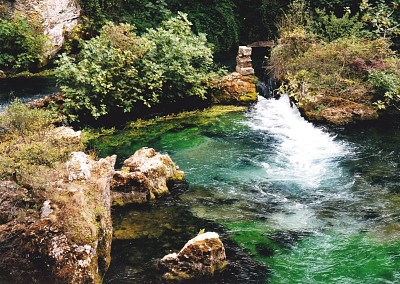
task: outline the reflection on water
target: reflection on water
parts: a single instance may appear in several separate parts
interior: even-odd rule
[[[178,205],[184,207],[187,213],[177,212],[175,227],[189,219],[199,222],[215,223],[249,253],[253,259],[269,267],[268,283],[400,283],[400,178],[398,174],[400,157],[400,127],[396,126],[385,128],[372,128],[334,134],[306,122],[296,109],[291,108],[286,97],[279,100],[262,98],[248,113],[231,113],[215,119],[210,123],[199,125],[182,121],[181,127],[156,135],[150,132],[141,134],[140,144],[147,134],[151,137],[145,145],[169,154],[186,173],[191,188],[175,198]],[[131,151],[139,140],[132,136],[128,143]],[[139,230],[135,225],[137,218],[130,218],[133,232]],[[183,232],[171,230],[170,236],[180,236]],[[168,224],[161,219],[158,230]],[[167,241],[159,246],[171,247]],[[117,242],[115,250],[121,250],[124,244],[119,247]],[[118,219],[116,224],[128,224]],[[141,246],[147,251],[150,244]],[[230,283],[244,283],[232,279]],[[253,283],[264,283],[259,278]],[[101,139],[92,145],[101,145]],[[138,274],[145,275],[146,268]],[[123,271],[116,277],[124,277]],[[130,135],[128,131],[119,135]],[[124,269],[130,269],[129,263]]]

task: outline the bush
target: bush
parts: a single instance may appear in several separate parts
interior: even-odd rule
[[[399,103],[400,105],[400,72],[398,68],[395,72],[377,70],[373,70],[369,72],[369,81],[375,89],[378,95],[378,99],[376,104],[379,109],[384,109],[388,107],[388,106],[392,106],[400,110]]]
[[[0,180],[13,179],[18,182],[22,180],[31,179],[44,171],[55,166],[59,162],[65,161],[71,151],[81,150],[81,146],[55,139],[51,134],[54,128],[54,123],[60,121],[60,117],[50,111],[37,109],[30,109],[18,100],[15,100],[0,116]]]
[[[95,118],[103,116],[116,109],[122,109],[127,112],[131,110],[134,103],[140,102],[144,104],[150,104],[150,100],[155,101],[155,97],[146,97],[142,96],[144,83],[139,80],[138,60],[150,47],[149,43],[142,39],[138,38],[134,32],[134,27],[127,25],[122,25],[116,26],[112,24],[108,24],[102,30],[100,35],[84,43],[78,58],[71,57],[64,53],[59,59],[56,74],[60,87],[65,96],[64,110],[71,120],[77,120],[79,114],[83,113],[88,114]]]
[[[41,60],[43,55],[45,42],[45,37],[42,32],[41,25],[26,21],[26,19],[20,18],[13,19],[5,18],[0,20],[0,70],[12,73],[15,73],[28,70],[36,67]]]
[[[311,23],[311,31],[320,37],[323,41],[330,42],[337,39],[344,37],[350,37],[354,36],[359,37],[363,34],[362,30],[365,25],[358,19],[358,15],[351,16],[350,11],[346,11],[342,17],[338,17],[331,11],[328,15],[324,10],[316,9],[316,18]]]
[[[213,71],[214,66],[211,47],[207,43],[206,34],[195,35],[191,30],[191,24],[188,20],[186,14],[180,13],[177,17],[171,19],[163,23],[162,27],[155,29],[150,29],[143,37],[153,43],[154,47],[144,56],[143,65],[146,71],[145,76],[150,77],[155,75],[151,70],[157,70],[157,75],[159,76],[157,88],[153,88],[161,102],[174,102],[182,98],[193,96],[205,99],[215,74]]]
[[[160,103],[173,102],[185,97],[194,96],[205,99],[213,76],[212,50],[208,45],[204,34],[196,35],[192,33],[190,28],[191,24],[183,13],[165,22],[161,28],[151,29],[143,36],[139,37],[135,34],[133,26],[125,24],[118,25],[110,24],[106,25],[98,36],[84,43],[82,51],[76,59],[63,54],[58,62],[59,66],[56,72],[59,84],[66,97],[64,108],[70,119],[75,120],[82,114],[87,114],[96,119],[115,111],[132,112],[138,107],[144,106],[151,107]]]
[[[389,81],[382,81],[382,77],[376,78],[377,74],[386,74],[396,72],[396,66],[399,61],[393,52],[389,49],[390,44],[385,39],[370,40],[353,37],[347,38],[340,38],[330,43],[316,41],[309,44],[308,50],[290,54],[287,50],[295,49],[297,45],[303,46],[304,41],[302,36],[299,43],[288,42],[286,46],[282,44],[273,49],[270,61],[276,64],[270,67],[284,83],[280,91],[288,91],[298,103],[310,101],[313,96],[321,95],[336,96],[348,100],[369,104],[371,100],[371,93],[377,98],[381,97],[384,88],[393,90],[394,85],[388,86]],[[274,62],[279,62],[279,65]]]

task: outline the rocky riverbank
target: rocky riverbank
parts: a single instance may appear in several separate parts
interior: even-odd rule
[[[125,174],[114,170],[116,155],[97,160],[82,152],[72,152],[68,161],[44,172],[38,172],[36,176],[30,176],[22,180],[4,180],[0,182],[0,249],[2,256],[0,260],[0,282],[23,283],[101,283],[110,263],[110,256],[112,236],[111,205],[114,201],[110,186],[122,183],[113,179]],[[132,176],[125,178],[127,184],[142,185],[138,187],[130,187],[131,195],[139,195],[133,191],[146,191],[145,198],[139,202],[146,202],[158,196],[168,194],[167,182],[171,179],[183,180],[184,174],[179,170],[168,156],[156,152],[152,149],[144,148],[130,158],[129,171],[124,171]],[[54,139],[77,145],[81,144],[80,133],[63,127],[53,130]],[[43,179],[38,187],[38,180],[42,176]],[[35,179],[35,186],[29,179]]]

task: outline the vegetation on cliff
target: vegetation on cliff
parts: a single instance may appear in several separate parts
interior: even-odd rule
[[[0,70],[6,73],[14,74],[20,72],[35,69],[40,62],[43,56],[45,41],[46,43],[40,23],[32,21],[33,22],[29,22],[24,18],[16,17],[12,18],[5,16],[0,21]],[[2,16],[0,11],[0,17]]]
[[[29,184],[33,188],[41,188],[47,181],[53,169],[61,162],[66,162],[70,152],[81,149],[82,145],[58,139],[54,131],[56,130],[54,124],[60,121],[59,115],[49,110],[33,109],[29,109],[20,101],[16,99],[0,116],[0,180],[6,180],[10,179],[20,184]]]

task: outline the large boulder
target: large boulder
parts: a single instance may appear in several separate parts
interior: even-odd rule
[[[167,280],[180,281],[192,279],[202,279],[212,277],[217,272],[225,268],[227,264],[225,250],[224,246],[217,233],[212,232],[208,232],[199,235],[187,242],[180,252],[166,255],[159,262],[159,267],[163,273],[163,278]]]
[[[0,204],[0,283],[100,283],[110,263],[110,256],[112,236],[112,226],[110,204],[110,182],[114,173],[115,156],[95,161],[87,155],[81,152],[74,152],[64,168],[59,168],[51,174],[52,178],[47,181],[45,187],[38,192],[27,184],[23,186],[19,185],[12,181],[1,181],[0,190],[2,200]]]
[[[151,148],[144,147],[135,152],[133,155],[124,161],[121,171],[115,171],[111,187],[112,193],[112,204],[121,206],[132,203],[145,203],[158,197],[169,193],[168,184],[175,182],[182,182],[184,179],[184,173],[175,164],[168,155],[163,155]]]
[[[43,27],[44,33],[47,37],[48,41],[46,46],[45,59],[54,55],[60,50],[65,40],[65,35],[78,25],[81,13],[81,9],[78,1],[74,0],[46,0],[38,1],[16,0],[14,1],[0,1],[1,2],[8,6],[8,10],[13,14],[24,17],[29,20],[33,20],[41,22]]]
[[[214,103],[223,104],[248,105],[257,101],[258,96],[256,86],[258,79],[254,76],[245,76],[235,72],[232,73],[227,75],[222,78],[221,82],[217,84],[217,88],[214,94],[212,99]]]

